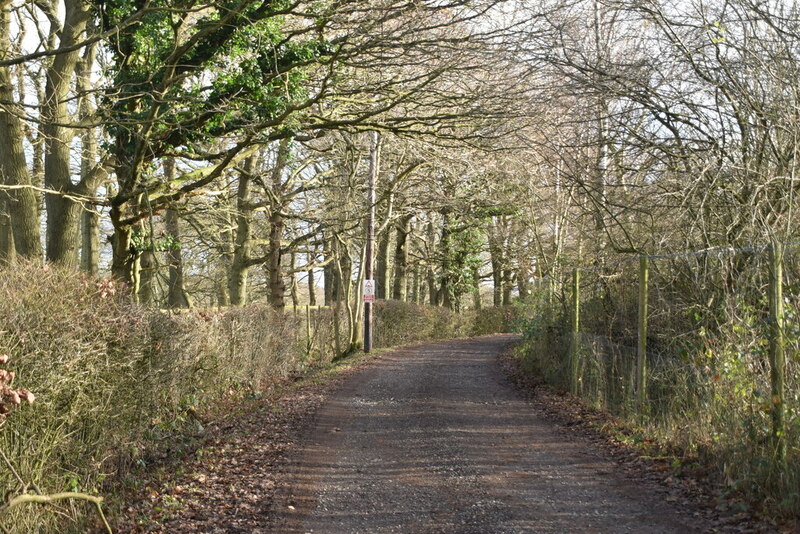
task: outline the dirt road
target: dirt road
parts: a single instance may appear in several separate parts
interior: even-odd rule
[[[512,335],[489,337],[421,345],[388,353],[370,368],[354,376],[323,405],[297,451],[286,476],[288,489],[276,499],[269,532],[356,533],[400,532],[405,533],[507,533],[526,532],[683,533],[707,531],[705,522],[698,516],[665,502],[658,488],[633,480],[584,442],[567,437],[544,418],[507,380],[496,359],[515,339]]]

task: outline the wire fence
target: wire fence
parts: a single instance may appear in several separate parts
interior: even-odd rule
[[[532,347],[529,358],[546,379],[619,416],[633,419],[653,432],[661,432],[697,453],[728,454],[723,470],[730,480],[779,480],[779,487],[794,489],[782,495],[796,511],[800,506],[799,488],[800,428],[800,249],[796,245],[707,250],[687,253],[632,258],[607,266],[576,269],[564,280],[539,280],[532,301],[537,313],[531,313],[527,329]],[[790,477],[794,486],[785,486]]]

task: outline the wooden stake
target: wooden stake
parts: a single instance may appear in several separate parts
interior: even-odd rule
[[[311,308],[309,304],[306,304],[305,308],[306,322],[306,355],[310,356],[313,346],[312,342],[312,338],[311,317]]]
[[[647,393],[647,354],[648,302],[648,293],[649,263],[648,256],[644,255],[640,257],[639,289],[638,308],[638,333],[637,356],[637,378],[636,382],[637,390],[637,400],[638,408],[641,413],[646,413]]]
[[[579,390],[579,368],[580,326],[580,296],[579,292],[580,286],[580,273],[579,269],[574,269],[572,279],[572,318],[571,325],[572,337],[570,345],[570,390],[573,395],[577,395]]]
[[[783,253],[783,245],[774,241],[770,246],[770,272],[769,295],[770,321],[769,338],[769,352],[771,371],[771,398],[772,438],[778,460],[784,462],[786,458],[785,399],[785,360],[784,337],[784,317],[782,287]]]

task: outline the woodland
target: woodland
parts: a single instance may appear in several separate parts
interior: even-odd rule
[[[12,495],[116,492],[137,464],[146,465],[149,442],[199,423],[195,414],[224,397],[254,395],[274,381],[359,348],[368,212],[375,211],[375,263],[379,345],[505,330],[512,319],[525,336],[525,365],[549,381],[634,424],[629,440],[669,442],[676,466],[708,465],[725,500],[778,517],[794,517],[800,509],[800,389],[798,367],[797,158],[800,154],[800,8],[791,1],[738,0],[0,0],[0,353],[3,421],[0,432],[2,487]],[[57,513],[24,502],[0,507],[0,522],[8,532],[83,530],[99,518],[84,503],[67,499]],[[649,320],[650,401],[643,407],[642,371],[636,369],[638,260],[651,257]],[[782,253],[782,293],[774,290],[776,247]],[[376,173],[375,202],[367,202],[370,168]]]

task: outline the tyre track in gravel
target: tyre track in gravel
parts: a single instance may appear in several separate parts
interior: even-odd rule
[[[556,430],[507,379],[496,358],[519,338],[503,335],[418,345],[386,353],[372,366],[352,377],[323,405],[296,451],[284,478],[285,489],[276,499],[266,532],[364,533],[391,532],[414,533],[543,533],[706,532],[710,528],[701,515],[665,502],[661,489],[625,476],[616,465],[582,440],[573,440]]]

